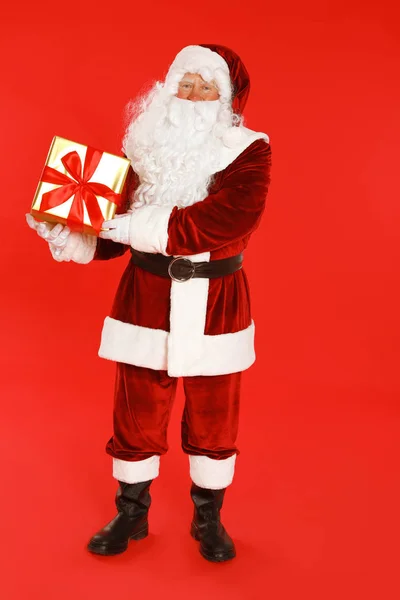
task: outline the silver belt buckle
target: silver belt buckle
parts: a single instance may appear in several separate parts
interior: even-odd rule
[[[195,270],[195,266],[193,262],[189,259],[185,257],[181,256],[178,256],[172,259],[168,266],[168,273],[171,279],[177,282],[184,282],[189,280],[194,276]],[[188,276],[186,277],[179,278],[174,275],[172,271],[172,269],[173,265],[177,263],[179,261],[187,263],[188,263],[191,268],[191,270]]]

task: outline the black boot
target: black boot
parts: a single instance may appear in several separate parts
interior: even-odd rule
[[[226,531],[220,520],[220,513],[226,488],[217,490],[201,488],[192,482],[191,491],[191,496],[195,506],[193,520],[191,526],[191,535],[198,541],[200,541],[200,552],[205,559],[214,562],[222,562],[234,558],[236,554],[234,544],[231,538]]]
[[[92,537],[88,544],[87,549],[91,552],[103,555],[114,555],[124,552],[128,547],[129,539],[140,540],[148,535],[148,523],[147,516],[151,501],[149,490],[152,480],[133,484],[118,481],[119,487],[116,494],[115,501],[118,511],[118,513],[113,520],[106,525]]]

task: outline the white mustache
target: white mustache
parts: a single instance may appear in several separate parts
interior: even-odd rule
[[[207,131],[211,130],[217,119],[221,104],[219,100],[211,101],[192,101],[178,98],[174,96],[170,100],[168,108],[168,119],[173,126],[181,127],[183,123],[187,122],[192,124],[196,131]]]

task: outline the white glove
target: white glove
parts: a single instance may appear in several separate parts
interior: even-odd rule
[[[132,213],[125,213],[127,214],[116,215],[113,219],[109,220],[103,222],[102,229],[110,229],[107,231],[100,231],[99,236],[104,239],[109,239],[115,242],[130,245],[130,235],[129,235]]]
[[[70,228],[61,224],[53,224],[45,222],[36,221],[31,214],[27,213],[26,218],[28,225],[37,232],[38,235],[49,243],[51,252],[55,258],[59,256],[66,245],[69,236],[71,232]]]

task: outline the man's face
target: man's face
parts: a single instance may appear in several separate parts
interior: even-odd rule
[[[186,99],[192,101],[213,101],[219,99],[219,93],[215,84],[207,82],[202,78],[200,74],[194,73],[186,73],[179,83],[178,90],[176,96],[181,99]]]

